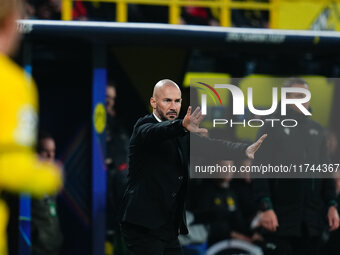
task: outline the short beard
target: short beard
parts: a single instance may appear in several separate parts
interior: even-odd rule
[[[168,120],[163,114],[161,111],[159,111],[158,107],[156,107],[156,111],[161,120],[164,121]]]

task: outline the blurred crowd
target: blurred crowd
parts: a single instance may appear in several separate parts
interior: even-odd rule
[[[116,3],[75,1],[73,3],[72,19],[86,21],[86,20],[99,21],[116,21]],[[133,4],[128,4],[128,22],[135,22],[168,23],[169,21],[169,11],[167,6],[160,6]],[[61,20],[61,0],[25,0],[25,19]],[[212,9],[203,7],[186,6],[181,9],[180,24],[206,25],[217,26],[219,25],[219,17],[220,11],[216,8]],[[249,27],[264,28],[268,27],[268,11],[244,10],[232,10],[232,25],[236,27]],[[266,0],[262,0],[259,2],[269,2]]]
[[[25,4],[24,17],[24,18],[29,19],[42,19],[59,20],[61,17],[61,1],[59,0],[26,0]]]

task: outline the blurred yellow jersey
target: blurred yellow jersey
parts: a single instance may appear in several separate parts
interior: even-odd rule
[[[43,163],[39,161],[33,147],[36,141],[36,131],[38,119],[37,91],[34,83],[29,77],[25,75],[24,71],[7,57],[0,54],[0,189],[3,189],[20,192],[29,192],[37,195],[54,192],[61,186],[61,174],[57,167],[49,163]]]
[[[46,162],[41,162],[34,151],[34,147],[36,140],[36,131],[38,119],[38,104],[36,87],[34,83],[29,77],[25,75],[24,71],[6,56],[0,54],[0,190],[6,190],[14,192],[28,192],[33,195],[37,196],[56,192],[61,186],[61,172],[54,164]],[[6,244],[5,233],[7,217],[7,210],[3,202],[0,199],[0,255],[6,254]]]
[[[6,231],[7,223],[9,215],[8,214],[8,210],[6,205],[1,199],[0,201],[0,255],[6,255],[7,253],[7,244]]]
[[[0,55],[0,144],[1,148],[8,147],[9,150],[12,147],[30,147],[34,145],[37,122],[37,96],[34,84],[29,81],[29,77],[25,78],[24,71],[4,55]]]

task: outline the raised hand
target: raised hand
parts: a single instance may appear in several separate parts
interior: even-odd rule
[[[191,106],[189,106],[186,114],[183,120],[182,124],[184,128],[190,132],[203,133],[207,133],[208,131],[208,130],[204,128],[200,128],[199,125],[204,118],[200,110],[200,107],[197,107],[193,113],[191,115]]]
[[[254,159],[255,152],[259,149],[263,141],[264,141],[267,136],[267,134],[265,134],[261,136],[256,142],[249,146],[246,150],[246,156],[250,159]]]

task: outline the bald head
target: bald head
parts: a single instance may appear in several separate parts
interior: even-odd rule
[[[181,105],[181,91],[178,85],[174,82],[168,79],[163,79],[165,80],[161,80],[154,86],[153,95],[150,100],[150,103],[153,108],[153,112],[157,117],[163,121],[166,120],[172,120],[177,118],[180,111]]]
[[[153,97],[156,97],[163,93],[165,88],[167,87],[171,87],[176,88],[179,90],[180,93],[180,89],[179,87],[176,83],[169,79],[163,79],[156,83],[156,85],[154,87],[153,93]]]

